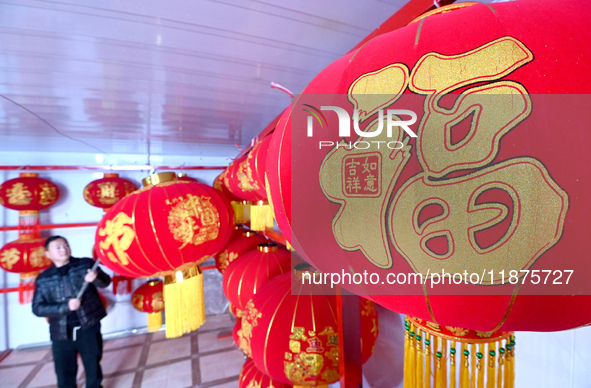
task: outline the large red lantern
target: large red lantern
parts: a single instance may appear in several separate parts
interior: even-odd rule
[[[197,265],[218,252],[228,241],[233,229],[233,214],[230,204],[213,188],[196,182],[176,181],[175,173],[161,173],[152,176],[143,183],[149,185],[129,195],[118,202],[107,212],[97,227],[96,242],[98,256],[107,267],[123,276],[138,277],[165,276],[164,296],[166,305],[167,336],[177,336],[196,329],[204,321],[202,276]],[[190,313],[181,303],[191,303],[200,313]],[[183,322],[189,322],[189,326],[184,326]],[[172,317],[184,318],[178,320]]]
[[[86,186],[83,193],[85,201],[93,206],[101,208],[106,211],[118,201],[138,189],[133,182],[119,177],[119,174],[115,173],[105,173],[103,178],[93,181]]]
[[[241,388],[265,387],[284,388],[290,388],[291,386],[274,380],[260,371],[255,365],[252,359],[248,358],[244,364],[241,370],[238,382],[238,387]]]
[[[215,256],[216,264],[216,268],[223,274],[229,265],[244,253],[251,250],[256,249],[257,246],[266,242],[267,240],[265,237],[253,231],[251,231],[241,226],[236,226],[235,230],[226,247]]]
[[[226,296],[238,311],[243,311],[250,300],[263,285],[275,276],[290,272],[291,268],[291,253],[286,249],[270,243],[265,243],[257,246],[257,248],[244,253],[236,260],[228,266],[223,276],[223,290]]]
[[[161,312],[164,308],[163,289],[163,282],[159,280],[151,280],[136,289],[132,295],[131,304],[139,311],[148,313],[148,331],[153,332],[158,331],[162,325],[162,316]]]
[[[378,284],[342,285],[355,293],[367,295],[389,309],[444,326],[462,327],[487,333],[514,330],[552,331],[579,327],[591,323],[586,240],[591,210],[589,203],[591,155],[585,149],[589,136],[585,117],[591,85],[591,51],[586,43],[590,38],[591,9],[581,0],[559,2],[526,0],[492,4],[465,4],[451,12],[429,16],[404,28],[377,37],[322,71],[287,112],[276,131],[281,163],[291,162],[291,176],[274,179],[272,185],[291,180],[289,224],[305,259],[322,271],[379,274]],[[557,135],[556,127],[569,128]],[[412,281],[415,275],[428,281]],[[341,124],[339,116],[351,118]],[[449,284],[457,274],[458,284]],[[394,276],[397,284],[386,282]]]
[[[277,277],[269,282],[255,295],[245,311],[242,320],[242,340],[259,370],[278,381],[296,386],[324,386],[335,382],[340,378],[338,360],[339,350],[337,314],[337,299],[335,295],[322,294],[317,286],[292,277],[291,272]],[[378,318],[373,302],[360,298],[360,335],[353,338],[344,338],[345,341],[361,341],[361,362],[366,362],[372,354],[378,333]],[[299,284],[292,289],[292,282]]]

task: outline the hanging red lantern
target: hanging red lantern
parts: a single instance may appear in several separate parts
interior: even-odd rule
[[[227,245],[221,252],[214,256],[216,261],[216,267],[223,275],[229,264],[236,260],[242,253],[255,249],[260,244],[266,243],[267,239],[263,236],[253,231],[251,231],[241,226],[236,226],[235,230]]]
[[[242,368],[239,376],[238,385],[239,388],[267,387],[282,388],[289,388],[293,386],[285,384],[274,380],[260,371],[255,365],[252,359],[248,358],[245,362]]]
[[[259,244],[256,249],[245,252],[236,260],[228,266],[223,276],[223,289],[224,293],[237,310],[244,310],[247,304],[256,292],[267,282],[274,277],[291,271],[291,253],[286,249],[270,243]]]
[[[134,183],[126,179],[119,177],[119,174],[115,173],[105,173],[103,178],[91,182],[85,187],[83,195],[86,202],[93,206],[101,208],[106,211],[118,201],[124,197],[134,192],[137,188]]]
[[[278,183],[290,180],[289,205],[288,225],[301,247],[304,258],[324,273],[366,273],[379,275],[379,284],[342,285],[357,294],[371,295],[375,301],[392,310],[438,324],[488,332],[519,330],[543,331],[566,330],[591,323],[591,298],[588,291],[586,231],[591,212],[587,200],[591,185],[589,170],[591,157],[584,147],[589,136],[581,96],[591,93],[591,51],[586,43],[590,38],[591,9],[581,0],[561,2],[525,0],[494,4],[465,4],[453,11],[429,16],[408,26],[376,38],[329,66],[317,76],[285,115],[279,141],[280,162],[291,163],[291,174],[283,179],[270,180],[271,192],[279,190]],[[339,123],[337,110],[319,109],[331,106],[341,108],[352,121],[351,129]],[[386,284],[387,276],[399,276],[397,284]],[[461,274],[458,287],[448,281]],[[545,289],[540,274],[550,275]],[[554,128],[565,126],[569,129],[557,135]],[[428,280],[407,281],[414,274]],[[555,280],[563,285],[548,285]]]
[[[22,237],[17,240],[7,243],[0,250],[0,267],[6,271],[20,274],[19,293],[19,303],[30,303],[34,289],[34,278],[43,270],[48,268],[52,263],[45,255],[45,249],[44,247],[45,239],[40,238]]]
[[[296,386],[324,386],[335,382],[340,378],[338,360],[339,350],[337,314],[337,299],[335,295],[327,295],[320,292],[317,286],[292,277],[290,272],[270,280],[252,299],[244,312],[242,323],[242,335],[245,345],[259,370],[278,381]],[[373,302],[360,298],[360,336],[344,339],[361,341],[361,358],[363,364],[372,355],[379,329],[377,313]],[[299,285],[292,289],[292,281]]]
[[[108,268],[124,276],[137,277],[165,276],[164,294],[166,303],[167,336],[179,336],[186,332],[194,330],[204,321],[202,281],[202,275],[197,265],[218,252],[228,241],[234,226],[231,206],[216,190],[206,185],[194,182],[176,181],[174,173],[161,173],[144,180],[145,187],[120,200],[107,212],[97,227],[96,244],[99,257]],[[199,313],[191,314],[181,303],[193,303]],[[186,327],[183,322],[189,322]]]
[[[240,198],[236,197],[226,186],[227,178],[229,167],[228,167],[219,175],[215,179],[213,183],[213,187],[217,190],[221,192],[231,203],[234,211],[235,217],[235,222],[241,224],[245,224],[250,222],[250,215],[249,202]]]
[[[158,331],[162,325],[162,316],[161,312],[164,308],[163,289],[163,282],[159,280],[151,280],[136,289],[132,295],[131,301],[134,308],[141,312],[148,313],[148,331],[153,332]]]
[[[56,203],[59,198],[59,191],[56,185],[47,179],[39,178],[37,173],[20,173],[19,178],[12,179],[5,182],[0,185],[0,204],[12,210],[25,211],[37,211],[45,209]]]
[[[241,347],[241,340],[240,342],[241,335],[241,331],[240,333],[241,327],[241,318],[237,318],[232,332],[233,339],[238,348],[239,348],[244,352]]]

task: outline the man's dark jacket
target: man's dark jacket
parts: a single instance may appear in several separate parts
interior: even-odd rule
[[[32,305],[33,314],[42,317],[48,317],[50,326],[50,334],[51,340],[68,340],[67,317],[70,312],[68,305],[68,298],[65,294],[64,277],[67,282],[74,298],[81,288],[88,269],[92,268],[94,261],[86,257],[81,259],[70,257],[71,267],[65,276],[60,275],[54,263],[37,277]],[[96,287],[106,288],[111,282],[111,278],[98,267],[96,278],[87,288],[82,296],[80,307],[75,311],[83,329],[93,326],[106,316],[106,312],[98,293]]]

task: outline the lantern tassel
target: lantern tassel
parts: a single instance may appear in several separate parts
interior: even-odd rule
[[[251,221],[250,226],[252,230],[259,231],[263,231],[268,228],[273,228],[274,224],[273,213],[271,208],[269,204],[262,201],[258,201],[257,203],[250,206],[250,215]]]
[[[162,326],[162,313],[159,311],[160,312],[148,313],[148,331],[151,332],[155,332],[159,330]]]
[[[248,201],[237,202],[238,201],[232,201],[231,204],[234,211],[235,217],[235,222],[239,224],[247,224],[250,220],[250,211],[249,213],[250,206]]]
[[[456,347],[456,343],[457,342],[453,341],[452,342],[450,350],[450,388],[456,388],[456,374],[457,370],[455,361]]]
[[[431,386],[431,363],[432,353],[430,345],[431,344],[432,336],[429,334],[425,333],[425,338],[430,338],[425,340],[425,368],[424,379],[423,384],[424,382],[424,388],[430,388]]]
[[[198,266],[184,272],[177,271],[174,278],[169,275],[164,278],[165,284],[163,288],[164,290],[166,333],[166,338],[174,338],[179,337],[186,333],[197,330],[205,321],[204,295],[203,282],[203,276]]]

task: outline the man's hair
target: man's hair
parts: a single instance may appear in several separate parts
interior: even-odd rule
[[[69,246],[69,244],[66,238],[63,237],[58,235],[54,235],[46,239],[44,246],[45,246],[45,250],[48,251],[48,250],[50,243],[58,239],[63,239]]]

